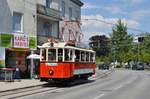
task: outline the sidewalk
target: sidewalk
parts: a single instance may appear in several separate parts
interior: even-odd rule
[[[45,84],[47,84],[47,82],[40,82],[40,80],[34,79],[21,79],[21,81],[19,82],[15,80],[14,82],[0,82],[0,92],[4,92],[14,90],[28,88],[30,87],[41,86]],[[100,70],[96,69],[97,73],[96,71],[96,74],[89,78],[92,78],[97,76],[101,76],[101,75],[109,73],[110,70]]]
[[[10,82],[0,82],[0,92],[4,92],[17,89],[21,89],[26,88],[38,86],[45,84],[47,84],[47,82],[40,82],[40,80],[34,79],[30,80],[32,79],[22,79],[19,83],[18,81]]]

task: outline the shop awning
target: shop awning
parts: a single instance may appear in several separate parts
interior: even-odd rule
[[[27,59],[41,59],[42,57],[40,55],[36,54],[29,54],[31,55],[27,56]]]

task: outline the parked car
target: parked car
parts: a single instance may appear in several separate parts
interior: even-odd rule
[[[144,66],[144,69],[150,70],[150,63],[146,63]]]
[[[140,62],[136,62],[138,63],[132,64],[132,70],[144,70],[144,63]]]
[[[137,66],[136,70],[144,70],[144,63],[140,62],[137,64]]]
[[[103,63],[104,64],[100,64],[98,65],[98,69],[107,70],[109,69],[109,64]]]

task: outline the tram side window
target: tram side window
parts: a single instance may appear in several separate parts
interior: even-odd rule
[[[81,61],[84,62],[85,60],[85,52],[81,52]]]
[[[86,52],[86,61],[89,62],[89,52]]]
[[[74,60],[73,59],[73,50],[70,50],[70,61]]]
[[[69,49],[65,49],[65,61],[69,61]]]
[[[72,60],[73,54],[72,50],[68,49],[65,49],[65,61],[67,61],[71,62]]]
[[[94,62],[94,54],[92,53],[90,53],[90,62]]]
[[[80,58],[80,51],[79,50],[75,50],[75,62],[79,62]]]
[[[56,49],[49,49],[48,52],[48,61],[56,61]]]
[[[58,61],[61,62],[62,62],[63,58],[63,49],[58,49]]]
[[[42,60],[45,61],[46,59],[46,49],[42,49]]]

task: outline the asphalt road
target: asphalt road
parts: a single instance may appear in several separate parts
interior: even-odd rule
[[[122,70],[116,70],[113,72],[108,76],[101,78],[98,77],[101,75],[98,75],[93,78],[87,83],[72,86],[68,87],[63,87],[57,88],[54,90],[45,91],[43,92],[27,96],[21,97],[19,98],[22,99],[150,99],[150,72],[146,71],[140,71]]]

